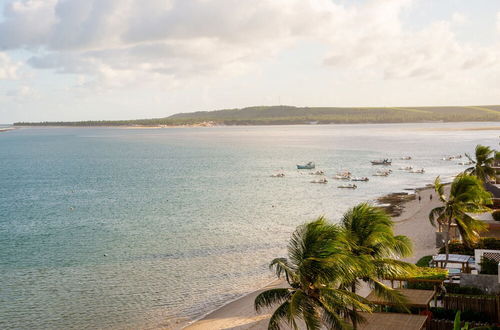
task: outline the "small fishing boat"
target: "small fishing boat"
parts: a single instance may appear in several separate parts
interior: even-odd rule
[[[279,173],[271,175],[271,177],[277,177],[282,178],[280,177],[285,177],[285,174],[283,173]]]
[[[399,170],[408,171],[410,171],[414,168],[411,166],[407,166],[405,167],[400,167]]]
[[[410,156],[404,156],[399,159],[401,160],[410,160],[413,158]]]
[[[472,161],[468,161],[464,162],[459,162],[458,165],[472,165],[475,163]]]
[[[421,174],[425,173],[425,171],[422,167],[422,169],[412,170],[411,169],[410,173],[416,173]]]
[[[340,175],[338,174],[334,176],[333,179],[340,180],[350,180],[351,177],[347,175]]]
[[[356,184],[346,184],[344,185],[339,185],[338,188],[351,189],[355,189],[357,188]]]
[[[393,172],[391,170],[381,171],[380,170],[378,171],[374,174],[372,175],[375,176],[382,176],[386,177],[387,176],[391,173]]]
[[[326,178],[321,178],[323,179],[315,180],[311,181],[311,183],[325,184],[329,182],[328,181]]]
[[[372,165],[385,165],[387,166],[392,164],[392,160],[386,159],[382,159],[384,160],[379,160],[371,161]]]
[[[354,177],[350,179],[352,180],[350,181],[356,181],[365,182],[369,181],[369,178],[367,177]]]
[[[306,164],[301,165],[299,164],[297,165],[297,169],[314,169],[315,167],[315,163],[313,162],[309,162]]]
[[[322,175],[326,174],[322,171],[315,171],[317,172],[312,172],[309,174],[314,175]]]

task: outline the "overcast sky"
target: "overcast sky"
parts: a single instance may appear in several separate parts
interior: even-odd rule
[[[0,123],[19,121],[149,118],[183,112],[262,105],[334,106],[500,105],[500,0],[100,0],[36,0],[20,1],[0,0]]]

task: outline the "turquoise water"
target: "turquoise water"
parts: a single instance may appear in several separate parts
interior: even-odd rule
[[[455,127],[491,126],[499,123],[459,123],[447,124],[348,125],[147,129],[75,128],[30,128],[0,133],[0,329],[21,328],[67,329],[74,328],[150,328],[172,325],[178,319],[193,319],[268,282],[272,278],[266,267],[271,258],[283,255],[287,238],[296,226],[319,215],[337,219],[349,206],[387,193],[426,185],[438,175],[448,178],[464,168],[455,162],[441,161],[442,156],[472,151],[477,143],[498,147],[498,131],[448,130]],[[359,183],[356,191],[338,189],[334,179],[324,186],[308,183],[317,177],[295,170],[295,164],[313,160],[330,177],[342,169],[349,169],[357,176],[370,176],[369,183]],[[394,158],[393,174],[387,178],[371,176],[375,171],[368,161],[380,158]],[[425,175],[397,171],[398,166],[425,167]],[[270,178],[280,168],[286,173],[285,178]],[[405,155],[414,156],[412,161],[396,160]]]

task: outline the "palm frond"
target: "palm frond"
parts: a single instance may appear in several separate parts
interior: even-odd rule
[[[262,292],[256,297],[254,303],[254,307],[257,312],[260,312],[261,309],[265,307],[269,307],[275,304],[282,303],[286,300],[290,298],[290,297],[293,292],[291,289],[285,288],[273,288],[275,289],[270,289]]]

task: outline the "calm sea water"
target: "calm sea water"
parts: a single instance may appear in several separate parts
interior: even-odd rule
[[[0,134],[0,328],[42,328],[59,329],[84,328],[152,328],[171,324],[177,318],[196,318],[230,300],[267,283],[272,278],[266,267],[272,258],[284,255],[287,238],[297,225],[320,215],[336,220],[350,206],[390,192],[423,186],[439,175],[449,178],[464,168],[455,161],[442,161],[443,156],[472,151],[477,143],[498,147],[498,130],[455,130],[451,128],[499,125],[496,123],[458,123],[447,124],[361,125],[190,128],[168,129],[48,128],[21,129]],[[370,176],[368,183],[359,183],[356,191],[340,190],[334,180],[325,185],[310,184],[314,176],[295,170],[295,165],[312,160],[331,177],[340,169],[350,169],[356,176]],[[393,174],[387,178],[371,176],[375,171],[369,159],[394,158]],[[395,170],[400,166],[425,167],[426,174],[413,174]],[[270,178],[280,168],[286,173],[285,178]],[[412,155],[412,161],[396,160],[404,155]]]

